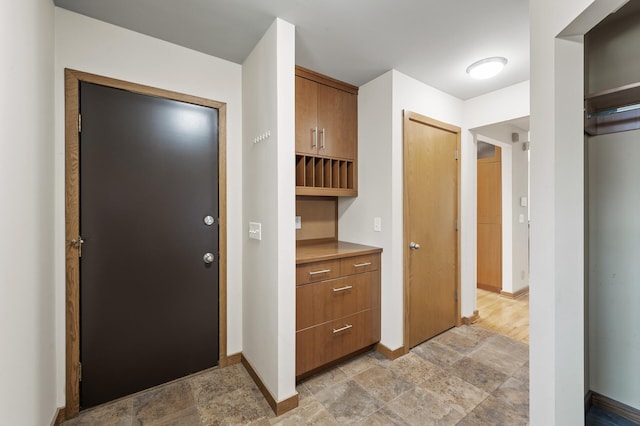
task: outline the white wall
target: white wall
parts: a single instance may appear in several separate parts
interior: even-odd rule
[[[501,147],[502,151],[503,234],[503,283],[502,290],[511,293],[515,293],[529,286],[529,263],[528,208],[520,205],[520,198],[524,196],[529,203],[528,151],[523,151],[522,147],[528,138],[528,132],[522,131],[507,123],[499,123],[494,125],[484,126],[476,129],[472,129],[472,133],[477,133],[476,139],[480,139]],[[512,132],[518,134],[520,142],[511,143]],[[524,215],[524,223],[519,222],[519,214]]]
[[[403,345],[403,117],[403,110],[412,111],[462,128],[461,141],[461,269],[461,316],[471,316],[476,307],[476,191],[476,145],[467,125],[481,126],[527,116],[529,112],[529,82],[520,83],[464,102],[428,86],[393,69],[359,88],[358,114],[359,196],[353,199],[343,198],[339,199],[339,239],[383,247],[382,280],[382,343],[391,349],[396,349]],[[373,217],[382,217],[382,232],[373,232]],[[511,181],[507,187],[511,195]],[[507,270],[511,277],[511,263]],[[507,247],[512,243],[509,235]],[[505,167],[511,168],[511,161]]]
[[[55,87],[55,154],[55,176],[53,182],[55,229],[55,250],[50,250],[55,262],[55,273],[57,406],[64,405],[65,372],[64,368],[65,356],[64,304],[65,293],[64,172],[64,67],[206,98],[227,103],[227,285],[227,353],[232,354],[242,351],[242,240],[245,235],[241,217],[242,207],[242,105],[241,66],[169,43],[143,35],[62,9],[55,8],[55,82],[51,82]]]
[[[464,124],[466,128],[472,129],[497,123],[501,123],[518,118],[529,116],[530,110],[530,81],[526,81],[492,92],[465,101],[463,113],[464,117]],[[493,135],[489,134],[486,136],[493,137]]]
[[[394,234],[399,237],[394,240],[392,248],[394,256],[399,258],[399,268],[394,280],[402,282],[403,230],[403,111],[411,111],[461,128],[461,175],[460,180],[461,202],[459,207],[461,250],[461,316],[471,317],[475,308],[475,278],[476,274],[475,261],[475,214],[470,211],[473,198],[473,186],[476,180],[475,173],[470,173],[470,168],[475,166],[475,150],[472,139],[463,124],[463,101],[424,84],[395,70],[393,76],[392,141],[392,188],[393,192],[391,200],[393,212],[393,226]]]
[[[530,420],[532,425],[573,425],[584,424],[584,311],[583,307],[584,291],[584,212],[583,201],[584,151],[582,111],[583,105],[583,77],[584,73],[582,35],[624,1],[620,0],[569,0],[562,2],[551,0],[530,1],[531,55],[531,215],[530,368]],[[556,38],[567,26],[566,39]]]
[[[528,207],[520,205],[520,197],[526,197],[528,205],[529,199],[528,187],[529,181],[528,171],[529,173],[528,151],[523,149],[523,145],[528,142],[526,138],[521,137],[527,133],[521,133],[520,142],[513,143],[512,148],[512,206],[511,210],[512,226],[512,293],[516,293],[529,285],[529,223]],[[521,214],[524,218],[523,224],[518,220]]]
[[[402,280],[396,280],[398,268],[403,268],[401,256],[397,266],[398,256],[394,257],[391,249],[395,235],[392,231],[392,207],[389,201],[392,193],[392,165],[391,161],[392,141],[391,119],[392,115],[392,79],[393,72],[389,71],[359,88],[358,99],[358,197],[353,198],[339,197],[339,239],[383,248],[381,271],[381,343],[395,350],[403,345],[403,304],[403,293]],[[373,232],[373,217],[380,217],[382,222],[381,232]]]
[[[0,16],[0,42],[3,61],[0,70],[2,85],[2,100],[0,104],[0,128],[3,134],[0,140],[0,280],[0,407],[3,424],[44,425],[51,423],[57,404],[56,397],[53,258],[50,254],[54,251],[53,182],[53,50],[54,12],[52,2],[39,0],[25,0],[18,2],[4,2]]]
[[[403,110],[412,111],[450,124],[461,126],[462,101],[426,85],[395,70],[392,70],[363,86],[359,94],[359,112],[358,116],[359,138],[359,195],[357,199],[339,199],[339,239],[375,245],[383,248],[382,281],[382,330],[381,343],[393,350],[403,346],[403,249]],[[470,316],[473,312],[474,295],[464,300],[469,288],[468,241],[463,234],[462,239],[462,316]],[[466,193],[464,163],[463,164],[461,214],[463,218],[461,229],[465,230]],[[382,218],[382,233],[373,232],[373,219],[376,215]],[[462,133],[463,162],[468,141]]]
[[[503,291],[514,293],[528,285],[528,258],[523,261],[528,255],[528,235],[523,235],[520,228],[527,225],[518,223],[517,216],[520,210],[515,208],[515,198],[516,183],[520,184],[524,178],[525,185],[528,178],[526,170],[522,170],[520,162],[515,163],[520,157],[513,150],[514,146],[511,142],[511,133],[517,130],[499,124],[529,115],[530,81],[525,81],[493,92],[464,101],[464,126],[478,135],[482,135],[485,140],[491,139],[493,144],[500,146],[503,150],[502,166],[503,216]],[[473,174],[473,183],[472,194],[469,198],[469,207],[473,214],[473,256],[477,259],[477,166],[475,162],[477,145],[473,143],[474,163],[469,165]],[[526,270],[526,278],[522,281],[521,276],[522,269]],[[476,280],[475,269],[473,279]],[[523,256],[523,249],[527,251]]]
[[[475,137],[476,140],[475,145],[477,150],[477,141],[482,141],[501,148],[501,196],[502,245],[502,285],[501,290],[509,293],[513,293],[513,271],[514,267],[513,260],[513,200],[512,186],[513,180],[513,155],[513,147],[511,143],[507,142],[511,137],[511,133],[505,128],[501,128],[502,132],[486,132],[482,129]],[[477,179],[475,192],[476,208],[477,213]],[[493,134],[495,137],[488,137],[485,133]],[[476,164],[476,177],[477,175],[477,162]]]
[[[590,386],[591,390],[640,410],[640,366],[637,361],[640,350],[640,330],[637,326],[637,305],[640,298],[640,289],[638,285],[640,248],[640,226],[636,220],[640,205],[640,193],[637,189],[640,173],[637,162],[640,157],[639,130],[588,138],[589,234],[589,325]]]
[[[243,353],[277,402],[296,395],[295,386],[295,233],[294,224],[295,208],[294,163],[292,154],[294,149],[295,98],[294,94],[295,34],[293,25],[277,18],[243,64],[242,74],[243,90],[243,104],[244,232],[242,238],[244,242],[243,323]],[[248,239],[249,221],[262,223],[262,240]],[[272,136],[255,144],[254,138],[269,131]]]

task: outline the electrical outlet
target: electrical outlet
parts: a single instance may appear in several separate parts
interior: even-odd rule
[[[301,229],[301,216],[295,216],[295,229]]]

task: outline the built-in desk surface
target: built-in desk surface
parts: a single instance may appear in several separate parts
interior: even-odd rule
[[[329,241],[331,242],[311,243],[303,243],[298,245],[296,249],[296,264],[301,264],[334,259],[382,252],[381,248],[340,241]]]

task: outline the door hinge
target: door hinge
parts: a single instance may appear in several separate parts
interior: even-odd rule
[[[455,301],[458,301],[458,292],[456,289],[455,294]]]
[[[458,160],[459,158],[459,152],[456,148],[455,153],[455,160]]]
[[[83,238],[80,236],[79,235],[77,239],[72,239],[70,244],[78,249],[78,257],[82,257],[82,245],[84,242]]]
[[[78,381],[82,381],[82,364],[80,363],[78,363]]]
[[[455,230],[458,231],[459,229],[459,222],[457,218],[455,221]]]
[[[82,124],[81,115],[79,112],[78,117],[78,132],[81,133]]]

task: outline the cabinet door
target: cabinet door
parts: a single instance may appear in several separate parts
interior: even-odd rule
[[[317,155],[317,149],[316,144],[319,140],[319,136],[316,131],[317,125],[317,92],[318,84],[312,81],[296,76],[295,81],[295,148],[297,154]]]
[[[296,332],[296,377],[321,366],[380,341],[380,319],[378,310],[370,309],[359,313]]]
[[[319,135],[318,150],[319,155],[336,158],[355,160],[357,137],[357,96],[347,92],[324,85],[318,85],[317,92],[317,119]]]
[[[379,307],[379,272],[372,272],[354,275],[307,285],[297,286],[296,291],[296,301],[298,308],[296,314],[296,332],[307,328],[369,309]]]

